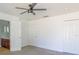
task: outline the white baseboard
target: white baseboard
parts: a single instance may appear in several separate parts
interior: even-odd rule
[[[43,46],[31,45],[32,46],[33,46],[46,49],[54,51],[65,52],[62,50],[56,49],[48,48]]]

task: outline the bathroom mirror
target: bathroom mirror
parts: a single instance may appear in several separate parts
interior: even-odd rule
[[[5,25],[4,26],[4,32],[9,32],[9,26]]]

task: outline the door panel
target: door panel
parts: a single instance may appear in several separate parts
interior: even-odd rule
[[[77,21],[74,20],[72,21],[65,21],[64,24],[64,36],[65,34],[64,38],[65,36],[63,43],[63,49],[65,52],[76,53],[74,54],[79,54],[79,20],[75,20]]]

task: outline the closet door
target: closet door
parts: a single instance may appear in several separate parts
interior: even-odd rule
[[[73,19],[75,20],[65,21],[64,22],[64,37],[63,46],[63,50],[66,52],[74,53],[75,54],[79,54],[79,20],[77,20]]]

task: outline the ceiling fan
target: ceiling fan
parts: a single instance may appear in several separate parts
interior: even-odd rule
[[[29,13],[33,13],[31,14],[35,15],[37,14],[33,11],[44,11],[48,10],[44,8],[42,9],[34,9],[34,8],[37,4],[38,3],[33,3],[28,5],[29,7],[29,9],[26,8],[16,7],[16,9],[20,9],[24,10],[21,14],[20,12],[21,15],[27,12]]]

